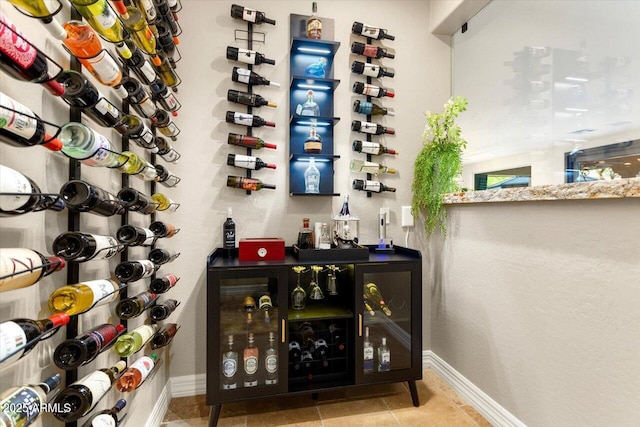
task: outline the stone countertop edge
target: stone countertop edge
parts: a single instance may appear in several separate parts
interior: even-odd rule
[[[480,203],[512,202],[571,200],[581,200],[621,198],[640,198],[640,178],[628,178],[630,179],[608,180],[564,184],[489,190],[451,193],[444,195],[444,205],[450,205]]]

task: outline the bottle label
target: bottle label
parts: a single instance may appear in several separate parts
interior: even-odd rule
[[[143,356],[131,365],[130,369],[136,368],[141,374],[140,384],[145,380],[153,369],[155,364],[152,358],[147,356]]]
[[[360,172],[366,173],[375,174],[380,172],[380,166],[376,163],[365,161],[364,161],[362,166],[360,170]]]
[[[162,154],[161,155],[161,156],[165,161],[173,163],[177,161],[180,157],[180,155],[176,150],[172,148],[171,150],[166,153]]]
[[[257,158],[253,156],[251,156],[236,154],[234,160],[234,166],[249,169],[255,170],[256,168],[256,164]]]
[[[0,193],[23,193],[27,196],[21,196],[17,195],[11,196],[0,196],[0,212],[8,212],[20,208],[28,202],[30,198],[29,194],[33,192],[33,189],[28,179],[20,173],[10,168],[0,165]],[[0,278],[0,284],[3,282]],[[0,274],[0,276],[4,276],[4,274]]]
[[[366,141],[362,141],[361,149],[360,152],[369,154],[376,155],[380,153],[380,144],[373,142]]]
[[[7,321],[0,324],[0,360],[2,360],[10,354],[24,347],[28,341],[24,330],[16,323],[12,321]],[[3,364],[9,364],[18,359],[22,356],[23,352],[20,351],[10,358],[3,362]]]
[[[93,407],[111,387],[111,381],[109,377],[105,372],[99,371],[94,371],[75,383],[75,384],[82,385],[86,386],[91,392],[92,396],[91,407]]]
[[[94,136],[92,144],[86,151],[93,154],[92,156],[81,161],[83,163],[90,166],[111,166],[112,162],[111,157],[113,153],[111,150],[112,146],[109,140],[105,137],[89,127],[89,129]]]
[[[116,427],[116,421],[111,415],[107,414],[100,414],[93,419],[91,423],[91,427]]]
[[[151,325],[143,325],[135,330],[135,332],[139,335],[141,339],[140,341],[141,345],[139,348],[143,346],[152,338],[156,331],[156,327],[154,327]]]
[[[150,118],[154,116],[155,114],[156,108],[152,101],[147,97],[145,97],[141,102],[137,104],[139,107],[142,113],[146,118]]]
[[[238,78],[238,82],[244,83],[245,84],[249,84],[250,82],[250,75],[251,71],[247,69],[238,68],[237,70]]]
[[[265,367],[268,373],[276,373],[278,368],[278,358],[276,354],[270,354],[272,355],[268,355],[265,359]]]
[[[178,106],[178,102],[176,98],[172,93],[167,90],[166,96],[162,96],[165,101],[169,111],[174,111],[176,110]]]
[[[368,84],[364,84],[364,88],[363,89],[362,94],[374,97],[378,97],[380,93],[380,88],[376,86]]]
[[[93,298],[90,307],[97,303],[97,305],[105,304],[116,299],[119,293],[115,283],[109,280],[105,279],[95,280],[84,282],[83,284],[89,287],[93,294]]]
[[[380,352],[380,354],[381,358],[380,363],[384,365],[388,365],[390,362],[390,352],[384,350]]]
[[[238,48],[238,61],[240,61],[249,64],[256,64],[256,56],[257,56],[255,51],[247,50],[249,49]]]
[[[159,125],[158,128],[164,135],[171,137],[177,135],[178,131],[178,129],[176,125],[171,121],[167,123],[165,124],[167,125],[160,127]]]
[[[374,355],[374,351],[373,347],[369,345],[364,347],[364,361],[369,361],[369,360],[373,361]]]
[[[256,373],[258,368],[258,358],[254,355],[253,355],[245,357],[244,369],[247,375],[252,375]]]
[[[6,129],[10,132],[26,139],[32,138],[35,134],[37,130],[38,121],[34,118],[27,116],[34,116],[33,112],[25,106],[13,100],[0,91],[0,106],[5,107],[6,108],[0,108],[0,128]],[[16,111],[12,111],[7,108],[9,108]]]
[[[156,73],[152,66],[151,65],[146,59],[141,65],[139,68],[140,72],[149,80],[146,81],[153,82],[156,78]]]
[[[143,272],[141,276],[140,275],[140,279],[148,277],[152,275],[155,271],[155,265],[152,261],[148,260],[140,260],[136,261],[143,267]]]
[[[252,9],[245,7],[243,11],[243,14],[242,19],[246,21],[255,23],[256,21],[257,15],[257,11],[254,9]]]
[[[251,114],[248,114],[236,112],[234,114],[234,122],[237,124],[248,126],[252,126],[253,122],[253,117],[255,117]]]
[[[118,336],[118,330],[112,324],[107,324],[103,326],[92,331],[87,333],[97,344],[98,353],[104,346],[108,344]]]
[[[378,77],[379,76],[381,71],[381,67],[378,65],[366,63],[364,65],[363,73],[361,74],[368,76],[374,77]]]
[[[116,81],[121,75],[121,71],[111,56],[107,52],[105,49],[96,56],[85,60],[101,79],[104,83],[110,83]]]
[[[372,134],[376,134],[376,133],[378,126],[376,123],[368,122],[360,122],[361,124],[360,132],[362,132]]]
[[[307,34],[308,38],[315,39],[321,39],[322,29],[322,24],[321,20],[316,17],[311,17],[307,23]]]
[[[180,278],[173,274],[169,274],[164,277],[169,281],[169,287],[171,287],[175,286],[175,285],[179,279]]]
[[[27,270],[36,266],[42,266],[42,259],[37,253],[28,249],[18,248],[14,248],[9,250],[5,249],[0,249],[0,278],[14,273],[14,276],[3,279],[0,279],[0,288],[2,291],[24,287],[33,284],[40,278],[42,271],[40,268],[30,271]]]
[[[237,361],[233,358],[227,358],[223,360],[223,375],[227,378],[231,378],[236,375],[237,369]]]
[[[147,145],[151,145],[155,139],[152,132],[151,131],[147,126],[147,125],[143,123],[143,126],[138,138],[144,141]]]
[[[2,401],[2,406],[0,410],[3,414],[3,425],[14,426],[26,426],[32,424],[40,414],[40,406],[44,403],[41,399],[41,397],[35,389],[26,385],[17,389],[7,396]],[[5,416],[8,417],[8,424],[5,424]]]
[[[94,106],[97,111],[104,115],[109,115],[114,118],[118,118],[119,114],[117,108],[103,97]]]
[[[367,180],[365,181],[364,190],[366,191],[377,192],[381,192],[381,183],[377,181],[373,181]]]
[[[34,62],[37,56],[37,52],[35,48],[24,39],[22,33],[16,29],[14,25],[3,15],[0,18],[0,51],[7,56],[21,67],[25,69],[29,68]]]
[[[141,0],[140,2],[142,6],[144,9],[147,19],[148,22],[153,22],[156,18],[157,15],[155,7],[152,1],[150,0]]]
[[[103,29],[106,30],[110,28],[116,24],[117,18],[115,14],[112,10],[107,4],[106,0],[104,1],[97,1],[90,5],[85,6],[88,12]]]
[[[361,35],[371,38],[375,39],[379,39],[378,38],[380,34],[380,28],[375,27],[367,25],[368,24],[363,24],[362,30],[361,31]]]
[[[115,238],[111,236],[93,235],[95,242],[95,250],[93,259],[97,260],[104,259],[109,259],[119,253],[122,246]],[[90,258],[83,257],[85,258],[78,258],[77,261],[85,260]]]
[[[373,45],[367,44],[366,44],[364,48],[364,50],[363,55],[369,57],[376,57],[378,53],[378,47]]]

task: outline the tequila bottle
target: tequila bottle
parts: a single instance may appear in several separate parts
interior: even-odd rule
[[[369,327],[365,327],[365,332],[364,341],[363,348],[364,346],[363,361],[363,369],[364,373],[370,373],[374,371],[374,348],[369,338]]]
[[[387,345],[386,338],[382,336],[382,341],[381,345],[378,349],[378,371],[381,372],[390,371],[390,351]]]

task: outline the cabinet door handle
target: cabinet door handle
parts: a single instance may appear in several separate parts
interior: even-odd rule
[[[362,337],[362,330],[363,322],[363,318],[362,314],[358,314],[359,332],[359,336]]]
[[[284,343],[285,343],[286,339],[285,326],[286,326],[285,321],[285,319],[281,319],[281,342]]]

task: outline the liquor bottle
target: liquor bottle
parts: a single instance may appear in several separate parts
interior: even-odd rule
[[[107,191],[85,181],[79,180],[71,180],[64,184],[61,188],[59,192],[68,209],[78,212],[88,212],[106,217],[124,213],[124,207],[117,197]]]
[[[353,111],[361,114],[370,115],[384,115],[395,116],[395,112],[391,109],[386,108],[373,103],[365,101],[355,100],[353,106]]]
[[[313,249],[315,242],[315,237],[313,232],[309,226],[309,218],[303,218],[302,220],[303,224],[301,229],[299,231],[297,240],[297,244],[298,248],[303,249]]]
[[[162,304],[158,304],[151,308],[150,313],[150,317],[152,321],[161,321],[167,319],[171,314],[176,309],[179,304],[178,300],[172,299],[164,301]]]
[[[56,211],[60,211],[64,209],[65,205],[65,201],[56,195],[43,194],[37,184],[31,179],[17,171],[0,164],[0,194],[5,193],[15,193],[12,195],[4,195],[0,196],[0,217],[6,217],[19,215],[31,212],[35,212],[50,209]]]
[[[227,181],[227,187],[244,189],[245,190],[258,191],[264,188],[267,189],[276,189],[276,185],[262,183],[259,179],[248,178],[236,176],[228,176]]]
[[[181,156],[170,144],[166,139],[160,136],[156,136],[156,146],[158,150],[156,154],[160,155],[166,162],[176,163]]]
[[[122,112],[102,95],[94,85],[85,77],[82,74],[72,70],[65,70],[55,79],[65,86],[65,92],[61,97],[70,105],[76,107],[81,108],[84,113],[98,124],[104,127],[110,127],[115,128],[119,133],[121,129],[118,125],[122,117]]]
[[[222,389],[237,389],[238,369],[238,353],[233,349],[234,339],[234,335],[228,335],[228,350],[222,354]]]
[[[264,311],[264,314],[265,322],[268,323],[270,322],[270,313],[273,309],[272,301],[270,295],[266,294],[260,297],[258,303],[258,308],[260,311]]]
[[[372,174],[376,174],[385,173],[394,174],[397,172],[396,169],[384,166],[377,163],[371,162],[356,159],[352,159],[350,163],[350,170],[354,172],[359,172]]]
[[[42,383],[31,385],[32,384],[12,387],[3,392],[0,396],[0,419],[4,426],[28,426],[34,423],[41,412],[41,408],[45,406],[48,394],[62,383],[62,376],[57,373],[46,378]]]
[[[51,93],[56,96],[61,96],[64,92],[64,87],[50,76],[48,70],[48,62],[43,53],[36,49],[15,27],[1,11],[0,14],[0,69],[8,75],[18,80],[42,84]]]
[[[130,175],[132,175],[145,181],[154,181],[159,177],[155,166],[135,153],[129,151],[125,151],[120,154],[128,160],[117,168],[120,172]]]
[[[38,343],[42,339],[39,339],[44,333],[58,327],[68,324],[70,317],[66,314],[62,313],[58,313],[44,319],[36,320],[26,319],[22,318],[14,319],[0,323],[0,342],[2,342],[0,349],[0,364],[7,365],[21,358],[30,352]]]
[[[156,71],[150,63],[132,41],[125,39],[125,43],[131,55],[127,57],[120,55],[120,57],[126,66],[134,73],[137,78],[145,84],[148,85],[155,81],[157,77]],[[116,51],[120,54],[120,50]],[[132,92],[128,91],[129,95]],[[125,77],[123,81],[127,78]]]
[[[322,35],[322,22],[319,18],[317,14],[317,3],[312,1],[312,15],[307,19],[306,26],[306,30],[307,38],[313,39],[320,40]]]
[[[232,209],[230,206],[227,210],[227,216],[226,220],[223,224],[223,248],[226,252],[227,258],[231,258],[236,245],[236,232],[235,223],[232,217]]]
[[[157,13],[157,17],[158,21],[164,22],[170,29],[171,33],[175,36],[179,35],[180,30],[176,22],[167,0],[153,0],[153,3],[156,9]]]
[[[91,416],[81,427],[115,427],[119,425],[123,417],[119,419],[118,414],[126,405],[126,399],[119,399],[113,407],[109,409],[105,409]]]
[[[278,167],[274,164],[270,163],[266,163],[258,157],[236,154],[230,153],[232,154],[228,154],[227,161],[227,165],[242,168],[253,170],[258,170],[264,168],[276,169]]]
[[[395,155],[399,154],[396,150],[390,149],[379,143],[375,142],[356,140],[354,140],[352,145],[353,151],[358,152],[375,155],[390,154]]]
[[[114,151],[111,142],[101,134],[81,123],[75,122],[69,122],[62,126],[58,137],[63,143],[62,152],[69,157],[76,159],[89,166],[97,166],[116,167],[122,164],[126,160],[121,154]]]
[[[363,291],[364,297],[374,302],[387,316],[391,316],[391,312],[384,300],[376,284],[371,282],[370,282],[366,284],[365,283]]]
[[[256,73],[248,69],[236,67],[234,67],[232,73],[232,81],[243,83],[249,85],[269,85],[277,87],[280,87],[281,84],[270,81]]]
[[[322,223],[322,226],[320,238],[318,249],[331,249],[332,243],[331,237],[330,237],[327,223]]]
[[[389,187],[378,181],[367,180],[363,180],[355,179],[352,184],[352,189],[363,191],[380,193],[385,191],[392,192],[396,192],[396,188]]]
[[[163,277],[159,278],[154,278],[151,282],[149,287],[150,291],[159,294],[165,293],[169,291],[173,287],[174,287],[180,278],[172,274],[168,274]]]
[[[375,316],[375,312],[373,308],[373,306],[376,304],[373,302],[365,296],[364,295],[363,300],[365,309],[368,311],[371,316]]]
[[[325,339],[319,338],[314,343],[314,353],[320,356],[322,366],[326,369],[329,365],[328,356],[329,349]]]
[[[0,140],[10,145],[17,147],[28,147],[40,145],[53,151],[58,151],[62,149],[62,141],[49,135],[45,130],[44,123],[40,118],[27,107],[19,103],[2,92],[0,92],[0,122],[4,124],[0,128]],[[0,41],[2,36],[0,33]]]
[[[157,75],[164,84],[169,87],[175,88],[181,81],[179,77],[174,70],[169,60],[166,58],[161,60],[161,64],[153,66]]]
[[[18,248],[0,248],[0,278],[0,292],[31,286],[37,282],[42,278],[62,269],[66,266],[66,262],[62,257],[45,256],[38,252],[30,249]]]
[[[173,250],[163,249],[157,248],[149,252],[148,259],[154,263],[159,266],[170,262],[176,259],[180,254],[180,253]]]
[[[384,39],[395,40],[395,36],[389,35],[386,29],[384,29],[365,24],[358,22],[354,22],[352,26],[352,33],[374,39],[380,40]]]
[[[140,350],[148,343],[157,331],[158,325],[154,324],[149,325],[142,325],[130,332],[119,336],[114,345],[114,351],[121,357],[128,357]]]
[[[243,352],[243,364],[245,377],[244,380],[244,387],[250,387],[257,386],[258,382],[257,376],[258,366],[259,350],[254,343],[254,336],[252,332],[248,332],[248,343]]]
[[[56,39],[61,40],[66,37],[66,33],[64,29],[53,17],[60,9],[56,9],[55,5],[43,0],[9,0],[15,7],[25,14],[38,19],[45,27],[50,34]]]
[[[228,136],[228,144],[233,145],[245,147],[253,149],[258,149],[265,148],[276,149],[277,145],[270,143],[266,142],[260,138],[251,136],[229,133]]]
[[[156,221],[150,224],[149,228],[157,238],[170,238],[174,236],[180,229],[176,229],[174,225],[164,222],[160,221]]]
[[[289,364],[293,366],[295,372],[300,369],[301,348],[300,344],[296,341],[289,341]]]
[[[116,44],[120,43],[126,38],[124,33],[122,24],[114,10],[108,5],[107,0],[69,0],[78,12],[93,29],[107,40]]]
[[[163,328],[154,335],[151,343],[152,349],[157,349],[165,346],[170,343],[177,332],[179,328],[176,323],[171,323],[163,326]]]
[[[274,332],[269,332],[269,341],[267,349],[265,351],[265,359],[264,364],[266,372],[265,385],[270,385],[278,383],[278,353],[277,349],[275,345],[275,336]]]
[[[113,367],[97,370],[90,373],[81,379],[75,382],[60,392],[53,401],[55,407],[54,416],[59,420],[65,422],[72,422],[77,420],[90,412],[93,408],[104,396],[115,382],[117,377],[126,367],[126,361],[119,361]]]
[[[156,142],[153,133],[142,119],[132,114],[127,114],[122,116],[121,120],[119,124],[124,130],[125,132],[123,136],[125,136],[134,142],[139,146],[152,152],[157,152]]]
[[[115,269],[115,276],[122,282],[127,283],[139,280],[151,276],[160,267],[151,261],[143,259],[144,260],[125,261],[118,264]]]
[[[154,100],[159,103],[166,111],[172,112],[174,116],[178,113],[174,113],[181,108],[181,105],[173,94],[162,81],[156,80],[149,85],[152,92]]]
[[[76,232],[64,232],[55,238],[52,247],[54,253],[68,261],[81,262],[92,260],[104,260],[112,258],[123,250],[125,246],[121,244],[114,238],[110,236]]]
[[[275,122],[265,121],[262,117],[255,115],[246,113],[242,113],[230,111],[226,111],[226,122],[229,123],[247,126],[250,127],[260,127],[264,126],[275,127]]]
[[[382,337],[381,341],[381,345],[378,349],[378,371],[383,372],[390,371],[390,351],[386,341],[386,337]]]
[[[355,54],[361,55],[366,57],[379,59],[382,58],[388,58],[392,59],[395,58],[395,55],[388,52],[387,49],[370,44],[366,44],[358,42],[353,42],[351,46],[351,52]]]
[[[151,199],[151,198],[133,188],[125,188],[120,190],[117,196],[125,205],[125,208],[130,211],[134,211],[143,214],[153,214],[156,210],[156,205]]]
[[[304,173],[305,193],[308,194],[320,194],[320,173],[318,169],[315,164],[315,158],[311,157],[309,160],[309,166],[305,169]]]
[[[158,298],[157,294],[148,291],[144,291],[132,297],[120,300],[116,306],[115,313],[120,319],[130,319],[141,315],[143,312],[154,304]]]
[[[48,302],[49,309],[54,313],[58,313],[63,312],[70,316],[76,315],[87,311],[95,306],[103,305],[115,300],[118,298],[121,285],[116,281],[109,279],[97,279],[70,285],[66,285],[56,289],[50,296]]]
[[[313,153],[317,154],[321,153],[322,149],[322,140],[320,136],[317,132],[316,125],[311,125],[309,135],[306,139],[303,145],[304,152],[309,153]]]
[[[158,109],[155,114],[151,119],[154,126],[164,135],[170,138],[175,141],[177,139],[175,138],[180,132],[180,130],[171,119],[170,115],[166,111],[162,109]]]
[[[252,107],[260,107],[265,105],[274,108],[278,107],[276,103],[270,102],[265,99],[261,96],[257,94],[253,94],[246,92],[230,89],[228,90],[227,101],[245,105]]]
[[[127,91],[128,95],[126,99],[129,103],[136,111],[141,116],[149,119],[155,115],[157,109],[150,96],[145,89],[144,89],[139,81],[131,76],[122,79],[122,87]]]
[[[124,325],[120,324],[115,325],[106,323],[97,326],[79,335],[74,338],[65,340],[56,347],[53,357],[53,361],[58,368],[65,370],[71,370],[87,364],[94,360],[97,356],[115,342],[118,336],[126,329]]]
[[[353,120],[351,126],[352,131],[363,133],[373,134],[377,135],[386,134],[395,135],[395,129],[386,127],[375,123],[356,120]]]
[[[306,116],[319,117],[321,114],[319,105],[314,101],[314,94],[313,90],[308,90],[306,93],[306,101],[296,106],[295,114],[297,115]]]
[[[131,392],[141,385],[153,370],[156,364],[157,358],[157,354],[152,354],[149,356],[143,356],[136,360],[118,379],[115,384],[115,388],[120,392]]]
[[[364,348],[363,353],[363,369],[364,373],[369,373],[374,372],[374,349],[373,345],[370,341],[369,331],[369,327],[365,327],[365,333],[363,347]]]
[[[151,198],[153,202],[157,205],[157,211],[165,211],[168,213],[174,212],[180,206],[171,199],[162,193],[154,193]]]
[[[355,82],[352,88],[353,93],[361,94],[377,98],[385,97],[384,96],[392,98],[395,96],[395,92],[391,89],[384,88],[377,86],[365,83]]]
[[[153,231],[147,228],[133,225],[123,225],[117,230],[116,237],[120,243],[129,246],[150,246],[154,244],[157,238]]]
[[[352,73],[373,77],[379,78],[380,77],[387,77],[394,78],[395,73],[382,66],[369,63],[365,63],[358,61],[354,61],[351,66]]]
[[[264,12],[234,4],[231,7],[231,17],[234,18],[239,19],[256,24],[260,24],[265,23],[275,25],[277,21],[267,18]]]
[[[256,304],[255,299],[251,296],[244,296],[242,304],[242,312],[246,319],[247,324],[252,323],[253,319],[253,314],[256,309]]]
[[[255,51],[246,49],[228,46],[226,50],[226,58],[230,60],[241,62],[252,65],[268,64],[272,65],[276,64],[275,60],[269,59],[262,54]]]
[[[115,60],[108,51],[104,49],[98,36],[88,24],[81,21],[72,20],[62,24],[68,36],[63,40],[63,44],[98,81],[104,85],[112,87],[117,92],[118,96],[122,98],[126,97],[126,91],[118,86],[120,84],[123,74],[122,70]]]
[[[152,57],[152,60],[155,65],[160,65],[161,59],[157,56],[156,43],[156,39],[153,32],[150,28],[142,12],[137,8],[128,6],[124,6],[124,3],[119,3],[125,8],[117,7],[118,12],[121,14],[124,25],[131,38],[138,48],[142,50]]]
[[[349,208],[349,195],[345,195],[341,209],[338,215],[338,217],[347,219],[351,218],[351,216]]]

